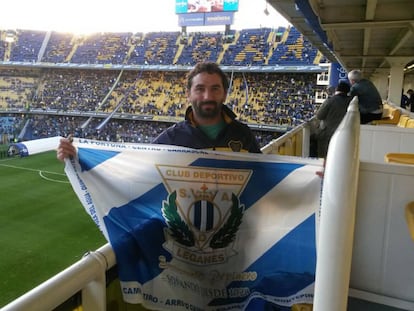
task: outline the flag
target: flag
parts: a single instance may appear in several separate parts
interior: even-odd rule
[[[123,297],[126,302],[160,310],[251,310],[269,304],[286,307],[299,303],[312,303],[316,263],[316,213],[319,209],[321,180],[315,173],[321,168],[311,161],[293,162],[292,158],[259,154],[213,152],[173,146],[146,144],[131,144],[75,139],[74,143],[78,150],[77,157],[66,161],[65,171],[80,201],[113,248],[116,256]]]

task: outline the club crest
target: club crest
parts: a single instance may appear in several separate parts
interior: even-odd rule
[[[205,265],[219,264],[224,262],[235,253],[233,245],[237,238],[237,233],[242,222],[244,211],[244,205],[240,203],[239,197],[251,175],[251,171],[247,170],[211,169],[212,168],[189,167],[158,166],[169,194],[162,204],[162,213],[167,225],[165,232],[166,241],[164,247],[177,259],[194,264]]]

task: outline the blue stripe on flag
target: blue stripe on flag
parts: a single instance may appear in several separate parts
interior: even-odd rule
[[[315,220],[315,215],[312,215],[291,231],[283,238],[266,252],[244,271],[258,271],[260,275],[265,277],[251,282],[251,292],[259,292],[265,295],[280,297],[288,297],[295,294],[315,281],[316,259]],[[244,287],[243,282],[233,282],[227,287]],[[220,305],[224,303],[219,299],[215,299],[209,305]],[[239,302],[245,299],[233,300],[230,302]],[[276,266],[279,271],[274,271]],[[230,303],[227,297],[226,302]]]
[[[166,198],[168,194],[163,185],[160,184],[140,197],[119,208],[112,208],[108,215],[104,217],[104,222],[110,238],[110,243],[113,248],[116,255],[117,261],[123,264],[118,266],[119,278],[124,281],[137,281],[144,283],[152,279],[163,271],[158,266],[158,258],[161,254],[171,261],[171,255],[161,245],[165,241],[163,229],[167,227],[161,213],[161,203],[160,198]],[[125,231],[126,227],[130,232]]]
[[[87,171],[92,169],[96,166],[115,156],[121,152],[112,151],[100,150],[85,148],[79,148],[78,153],[79,163],[81,167],[82,171]]]

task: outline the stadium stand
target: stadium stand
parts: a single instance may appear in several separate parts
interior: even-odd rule
[[[70,54],[76,42],[72,34],[68,33],[51,32],[48,43],[42,58],[42,62],[59,63],[65,63],[69,61]]]
[[[41,31],[36,31],[22,30],[17,32],[15,41],[11,42],[11,46],[10,61],[23,62],[35,62],[40,60],[39,56],[41,52],[41,48],[47,32]]]
[[[288,33],[287,38],[281,41],[284,44],[278,44],[272,54],[268,61],[268,65],[275,64],[285,64],[296,65],[311,64],[316,61],[317,54],[317,50],[314,49],[309,42],[297,29],[292,27]]]
[[[204,33],[198,32],[191,35],[183,35],[180,39],[179,47],[181,50],[177,59],[173,64],[180,65],[190,65],[200,61],[216,61],[220,59],[220,55],[224,50],[224,46],[222,41],[223,37],[221,33]]]
[[[176,44],[179,37],[179,32],[152,32],[145,35],[142,41],[137,44],[129,58],[128,64],[139,64],[150,65],[169,64],[173,64],[174,59],[177,48]]]
[[[96,34],[82,38],[79,38],[77,44],[77,48],[70,59],[70,63],[89,64],[122,64],[126,59],[130,48],[129,41],[132,35],[131,33],[104,33],[102,34]]]
[[[227,65],[262,65],[265,63],[268,53],[269,49],[269,45],[268,41],[271,32],[270,28],[263,28],[259,29],[250,29],[242,30],[239,32],[237,41],[233,44],[230,44],[228,48],[226,49],[225,54],[221,63]]]

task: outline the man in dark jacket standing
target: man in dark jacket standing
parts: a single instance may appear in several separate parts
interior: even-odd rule
[[[327,153],[329,143],[332,136],[341,122],[345,115],[350,102],[352,98],[347,94],[350,90],[350,85],[346,82],[340,82],[336,88],[335,92],[333,96],[325,100],[318,110],[316,115],[323,125],[319,132],[317,136],[317,143],[318,157],[321,157],[325,158]]]

